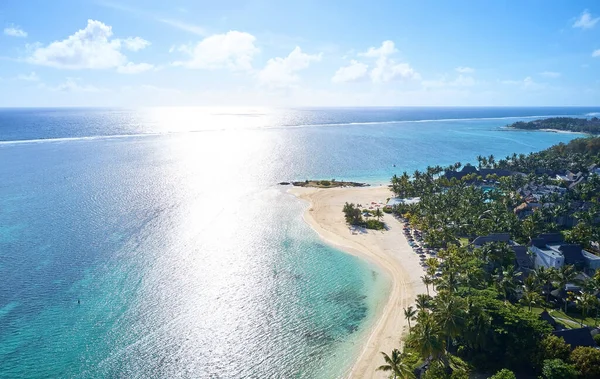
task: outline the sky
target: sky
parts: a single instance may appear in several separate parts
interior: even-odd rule
[[[1,0],[0,9],[0,107],[109,106],[512,106],[600,106],[600,3],[596,1],[549,1],[545,0],[477,2],[467,0],[439,1],[269,0],[236,1],[172,0]]]

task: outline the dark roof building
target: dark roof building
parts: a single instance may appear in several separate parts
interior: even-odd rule
[[[533,268],[533,261],[530,255],[529,255],[527,246],[517,245],[511,247],[514,250],[515,254],[515,258],[517,265],[517,267],[522,268]]]
[[[453,178],[460,180],[465,176],[471,174],[475,174],[480,176],[485,179],[489,175],[495,175],[499,177],[505,177],[515,175],[519,175],[520,173],[502,169],[478,169],[470,164],[466,164],[460,171],[447,170],[443,175],[449,180]]]
[[[532,238],[530,244],[534,246],[542,248],[547,245],[556,244],[562,244],[564,241],[563,237],[561,233],[542,233],[536,238]]]
[[[577,244],[564,244],[559,247],[559,250],[563,255],[565,259],[565,265],[573,265],[580,266],[585,264],[585,260],[582,251],[582,246]]]
[[[486,236],[480,236],[476,238],[473,241],[473,245],[476,247],[480,247],[487,243],[498,242],[510,243],[510,234],[508,233],[493,233]]]
[[[580,346],[587,347],[595,347],[597,346],[592,336],[589,328],[585,327],[584,328],[572,329],[567,329],[555,331],[554,330],[553,334],[564,339],[566,343],[570,345],[572,349]]]

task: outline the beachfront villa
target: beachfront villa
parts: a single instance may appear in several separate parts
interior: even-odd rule
[[[588,274],[593,274],[600,266],[600,257],[593,254],[582,249],[581,245],[564,243],[561,233],[546,233],[532,239],[529,248],[530,252],[534,255],[534,265],[536,269],[540,267],[550,268],[551,267],[558,269],[565,265],[573,265],[582,270]]]

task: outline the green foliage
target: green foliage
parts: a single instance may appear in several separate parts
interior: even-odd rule
[[[542,373],[542,379],[578,379],[578,372],[576,368],[572,365],[566,363],[560,359],[553,359],[549,360],[545,360],[543,364]]]
[[[570,360],[578,371],[583,379],[587,379],[600,378],[600,350],[590,347],[578,347],[573,350],[570,357]]]
[[[394,349],[391,355],[381,352],[385,362],[385,364],[378,367],[377,371],[391,372],[393,378],[404,379],[414,379],[414,376],[412,372],[411,367],[407,364],[406,359],[406,354],[401,353],[398,349]]]
[[[426,372],[422,375],[421,379],[449,379],[451,374],[447,368],[440,362],[432,362]]]
[[[391,214],[392,212],[392,210],[388,207],[384,207],[383,209],[383,213],[384,212],[388,214]]]
[[[529,130],[546,129],[551,129],[596,134],[600,133],[600,120],[596,117],[589,119],[583,118],[561,117],[553,117],[544,119],[527,122],[520,121],[507,126],[512,128]]]
[[[382,222],[378,220],[372,219],[370,219],[366,221],[365,225],[367,229],[381,230],[385,229],[385,224]]]
[[[510,370],[506,369],[502,369],[488,379],[516,379],[516,377],[514,373]]]
[[[361,210],[352,203],[348,203],[346,202],[343,208],[343,212],[345,215],[346,222],[352,225],[359,225],[363,224],[362,213],[361,215]]]
[[[556,335],[549,334],[540,341],[539,348],[539,352],[538,361],[541,362],[547,360],[551,360],[558,359],[567,360],[571,353],[571,347],[566,343],[562,337],[554,336]]]
[[[600,334],[597,334],[593,336],[593,338],[597,345],[600,346]]]
[[[536,315],[522,308],[500,300],[483,296],[469,296],[470,308],[469,316],[474,317],[467,322],[466,328],[461,333],[459,339],[466,347],[464,355],[472,360],[473,364],[482,368],[499,367],[506,367],[519,370],[530,368],[532,363],[538,361],[538,347],[544,336],[550,333],[551,329],[549,324],[538,319]]]
[[[331,186],[331,181],[323,180],[322,179],[319,183],[320,185],[325,186]]]
[[[562,196],[554,194],[538,200],[545,203],[555,203],[555,207],[543,207],[529,216],[518,218],[513,209],[524,202],[517,191],[526,184],[557,184],[549,175],[553,172],[567,169],[587,173],[588,166],[593,163],[600,164],[600,138],[583,138],[555,146],[539,153],[514,155],[501,159],[479,156],[479,167],[523,172],[530,175],[501,176],[469,167],[463,173],[470,173],[459,180],[457,175],[441,175],[446,170],[455,171],[462,166],[457,163],[446,168],[428,167],[424,172],[416,171],[411,177],[406,173],[392,178],[392,191],[399,197],[420,197],[418,204],[400,204],[393,208],[393,213],[404,216],[413,227],[421,231],[426,245],[438,249],[437,255],[441,263],[423,277],[428,293],[416,296],[415,310],[404,314],[411,324],[405,346],[423,361],[430,360],[430,367],[424,377],[448,379],[465,377],[471,367],[482,370],[501,369],[493,378],[515,377],[509,370],[530,375],[544,373],[544,378],[573,377],[574,366],[585,378],[600,377],[600,358],[595,350],[571,350],[564,340],[551,334],[552,327],[532,312],[533,307],[548,303],[550,291],[555,288],[564,289],[566,283],[572,282],[577,272],[575,267],[565,266],[559,270],[538,270],[523,278],[515,267],[515,252],[506,243],[487,244],[475,250],[470,243],[475,237],[502,232],[509,233],[514,240],[524,244],[541,232],[562,231],[568,241],[583,243],[600,240],[600,229],[594,223],[600,214],[600,176],[589,176],[586,181]],[[583,291],[575,300],[583,316],[590,315],[598,306],[595,295],[597,287],[582,285]],[[482,175],[494,183],[495,188],[482,188]],[[572,209],[585,200],[590,211]],[[460,358],[469,364],[459,369],[455,362]],[[566,225],[571,225],[574,216],[578,223],[568,231]],[[437,296],[432,298],[428,294],[432,286]],[[538,169],[547,169],[547,174],[537,175]]]

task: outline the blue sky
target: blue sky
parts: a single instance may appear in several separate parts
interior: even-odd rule
[[[77,106],[230,105],[274,106],[439,105],[600,105],[600,4],[596,1],[514,1],[510,2],[438,1],[278,1],[106,0],[2,0],[0,7],[0,106]]]

